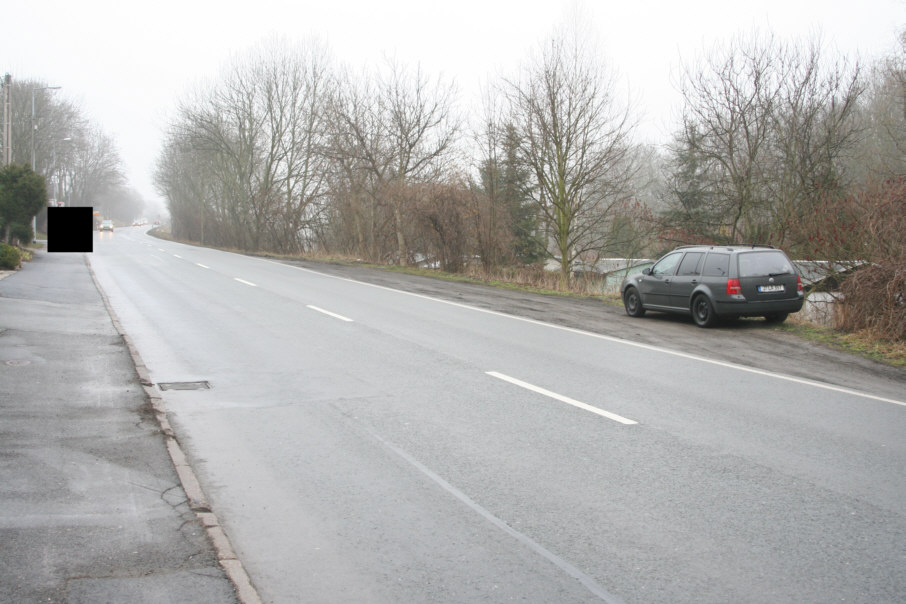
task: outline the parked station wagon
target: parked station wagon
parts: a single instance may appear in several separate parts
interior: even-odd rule
[[[648,310],[691,315],[698,326],[705,327],[713,325],[718,319],[748,316],[763,316],[767,321],[781,322],[802,308],[804,300],[802,281],[794,265],[784,252],[771,246],[751,245],[735,246],[685,246],[668,253],[641,274],[628,277],[622,282],[621,291],[627,315],[641,318]]]

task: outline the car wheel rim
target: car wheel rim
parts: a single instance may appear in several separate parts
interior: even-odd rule
[[[696,315],[700,323],[708,320],[709,314],[709,309],[706,301],[700,298],[696,304]]]

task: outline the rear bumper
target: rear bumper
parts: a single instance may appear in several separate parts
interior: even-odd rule
[[[795,299],[777,300],[771,301],[734,301],[730,302],[724,301],[715,303],[715,310],[718,315],[743,316],[758,316],[777,313],[795,313],[802,309],[804,302],[804,297],[800,297]]]

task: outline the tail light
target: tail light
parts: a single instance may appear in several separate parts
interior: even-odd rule
[[[732,278],[727,281],[726,291],[727,295],[742,295],[742,290],[741,285],[739,279]]]
[[[797,275],[797,291],[801,293],[802,292],[804,291],[801,276]]]

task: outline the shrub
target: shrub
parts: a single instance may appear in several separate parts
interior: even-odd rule
[[[827,240],[846,244],[829,248],[838,250],[836,255],[827,254],[828,258],[860,261],[865,265],[844,281],[841,290],[843,294],[843,311],[839,327],[850,332],[866,331],[879,338],[893,342],[906,342],[906,179],[896,179],[885,182],[858,195],[836,208],[836,221],[828,221],[833,227]]]
[[[4,244],[0,244],[0,270],[15,270],[19,268],[21,260],[21,257],[18,249],[12,246]]]
[[[845,301],[840,324],[845,331],[855,332],[865,330],[879,338],[894,342],[906,342],[906,269],[902,263],[906,261],[906,257],[901,257],[898,261],[890,261],[871,265],[858,271],[844,282],[842,289]]]

